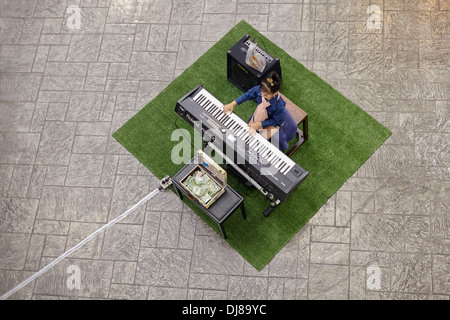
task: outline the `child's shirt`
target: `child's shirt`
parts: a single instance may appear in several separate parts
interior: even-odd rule
[[[272,99],[267,101],[271,104],[266,108],[268,117],[267,119],[261,122],[263,128],[271,126],[277,127],[282,125],[284,122],[284,110],[286,104],[278,92]],[[258,104],[262,104],[262,94],[260,90],[260,86],[258,85],[249,90],[234,101],[239,105],[246,101],[251,100],[255,100]]]

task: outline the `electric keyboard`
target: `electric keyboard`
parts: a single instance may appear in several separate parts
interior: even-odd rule
[[[297,164],[273,144],[259,134],[252,135],[249,131],[248,124],[234,113],[228,114],[223,113],[223,104],[199,84],[179,100],[176,105],[175,111],[189,123],[202,132],[203,139],[212,143],[223,150],[230,157],[228,150],[232,150],[231,158],[239,167],[269,193],[281,201],[285,201],[288,195],[306,178],[309,173]]]

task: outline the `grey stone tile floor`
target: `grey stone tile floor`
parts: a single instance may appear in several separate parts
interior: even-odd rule
[[[137,1],[129,0],[0,0],[0,294],[5,293],[91,233],[126,210],[158,185],[158,180],[110,135],[155,96],[240,20],[244,19],[391,130],[393,134],[294,237],[262,271],[258,272],[170,192],[160,194],[119,224],[114,226],[15,294],[10,299],[405,299],[450,299],[450,147],[449,66],[450,56],[448,0],[172,0]],[[80,287],[69,283],[74,265],[81,274]]]

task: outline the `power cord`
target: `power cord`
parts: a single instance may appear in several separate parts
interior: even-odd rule
[[[268,53],[267,49],[261,37],[257,36],[255,36],[252,41],[255,42],[256,42],[256,39],[260,39],[260,40],[263,45],[266,52]]]

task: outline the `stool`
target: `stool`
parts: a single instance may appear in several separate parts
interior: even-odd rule
[[[208,209],[203,206],[194,198],[190,196],[188,191],[181,185],[181,182],[185,176],[194,169],[197,164],[195,164],[195,158],[193,158],[176,174],[172,177],[172,181],[175,191],[182,201],[184,194],[200,208],[204,212],[219,225],[223,238],[227,238],[223,224],[231,215],[236,209],[240,208],[244,221],[246,218],[246,214],[243,197],[237,193],[234,189],[227,185],[224,192]]]
[[[297,124],[297,128],[301,123],[303,131],[298,128],[296,135],[297,141],[295,145],[287,152],[287,156],[291,156],[300,146],[302,144],[308,139],[308,118],[307,113],[300,108],[296,105],[284,95],[280,93],[282,98],[286,103],[286,108],[289,112],[294,120]]]

